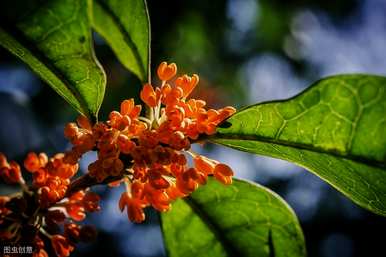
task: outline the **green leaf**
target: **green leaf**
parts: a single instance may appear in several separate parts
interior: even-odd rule
[[[300,94],[288,100],[263,103],[246,108],[236,113],[220,126],[216,135],[210,141],[244,151],[278,158],[292,162],[307,169],[329,183],[359,205],[381,215],[386,215],[386,78],[372,75],[340,75],[327,78],[317,82]]]
[[[223,256],[264,257],[276,256],[297,257],[306,256],[303,235],[296,216],[287,204],[277,195],[268,189],[259,185],[235,179],[232,185],[226,186],[210,178],[207,185],[201,187],[188,198],[177,200],[172,206],[172,210],[161,215],[163,233],[167,251],[170,257],[202,257],[206,256],[215,257]]]
[[[91,1],[81,0],[52,0],[42,4],[32,1],[24,4],[29,7],[23,16],[14,10],[10,11],[19,1],[11,1],[1,4],[0,14],[2,18],[0,28],[0,45],[22,60],[37,74],[78,111],[92,118],[96,117],[101,104],[103,100],[106,80],[104,72],[93,52],[91,32],[89,18],[91,14]],[[18,16],[9,18],[10,13]]]
[[[122,64],[129,70],[139,77],[142,82],[146,82],[148,78],[150,63],[150,25],[147,7],[145,0],[94,0],[93,17],[93,26],[98,33],[103,37],[110,46]]]

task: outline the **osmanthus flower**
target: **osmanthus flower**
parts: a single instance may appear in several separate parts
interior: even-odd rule
[[[0,153],[0,180],[6,183],[21,186],[20,192],[7,196],[0,196],[0,239],[2,243],[13,246],[24,243],[33,246],[32,257],[46,257],[53,252],[60,257],[69,256],[78,242],[93,240],[97,234],[94,227],[76,223],[85,219],[87,213],[100,210],[100,197],[88,189],[95,184],[107,184],[118,187],[123,181],[125,187],[118,204],[121,211],[126,210],[130,220],[139,223],[145,219],[144,208],[151,206],[161,212],[169,210],[173,201],[178,198],[186,197],[207,181],[208,176],[212,176],[222,183],[227,185],[232,183],[233,170],[228,166],[191,151],[191,144],[198,141],[200,136],[214,134],[218,124],[235,112],[234,107],[227,107],[217,110],[207,108],[204,100],[189,99],[189,96],[199,82],[199,77],[195,74],[191,76],[185,75],[175,78],[178,66],[164,62],[159,65],[157,73],[161,82],[158,87],[148,83],[144,85],[140,93],[140,98],[145,104],[144,108],[132,99],[125,100],[121,103],[120,110],[111,112],[107,121],[93,124],[84,116],[80,116],[75,123],[66,124],[64,134],[74,146],[67,152],[57,154],[50,158],[46,154],[30,152],[21,167],[16,161],[8,161],[6,157]],[[79,159],[88,151],[97,151],[97,160],[89,165],[87,174],[76,178]],[[27,173],[26,181],[22,175],[23,166]],[[146,109],[146,117],[141,115]]]
[[[24,162],[24,166],[33,176],[33,187],[37,189],[38,196],[41,207],[46,207],[62,199],[65,195],[67,188],[70,183],[70,179],[74,176],[78,169],[78,164],[68,164],[63,161],[64,154],[56,154],[53,158],[49,159],[44,153],[37,155],[36,153],[30,152]]]
[[[236,111],[233,107],[226,107],[218,110],[206,108],[206,101],[188,98],[199,82],[199,77],[195,73],[191,76],[183,75],[176,78],[177,70],[176,64],[163,62],[158,67],[157,74],[161,82],[158,87],[148,83],[144,85],[140,93],[140,97],[146,108],[135,104],[133,99],[124,100],[121,104],[120,111],[112,111],[107,122],[99,122],[93,125],[84,117],[80,117],[77,122],[68,124],[65,129],[65,135],[73,144],[71,151],[67,152],[64,159],[69,163],[75,164],[84,152],[96,150],[98,154],[97,160],[89,165],[89,175],[99,182],[103,182],[108,178],[115,177],[119,178],[118,183],[124,181],[126,185],[126,191],[120,196],[119,207],[122,211],[126,208],[129,219],[135,222],[141,222],[145,219],[144,208],[150,206],[162,212],[170,209],[171,202],[177,198],[187,196],[197,189],[199,185],[205,184],[208,176],[213,175],[216,179],[225,184],[232,183],[233,170],[226,165],[197,154],[190,150],[191,144],[202,135],[210,135],[215,133],[217,125]],[[194,167],[188,167],[188,158],[193,158]],[[146,117],[141,116],[141,109],[146,109]]]
[[[22,192],[9,196],[0,196],[0,239],[2,243],[13,246],[23,242],[33,247],[32,257],[44,257],[48,256],[45,246],[45,242],[50,241],[52,248],[57,256],[69,256],[78,241],[88,241],[94,237],[96,231],[88,226],[81,226],[74,223],[84,219],[87,213],[100,210],[99,203],[100,197],[87,189],[77,191],[68,196],[70,181],[78,170],[78,164],[71,164],[64,161],[65,154],[57,154],[49,159],[45,153],[38,154],[30,152],[24,161],[24,167],[32,176],[32,185],[27,185],[22,176],[20,166],[14,161],[8,162],[5,156],[0,153],[0,176],[4,182],[11,184],[21,184]],[[64,228],[63,236],[58,233],[60,226]],[[78,235],[73,232],[78,230]]]
[[[25,183],[23,178],[21,174],[21,170],[19,165],[14,161],[8,162],[5,156],[1,153],[0,154],[0,176],[4,181],[5,182],[9,184],[17,184],[15,183],[23,184]]]

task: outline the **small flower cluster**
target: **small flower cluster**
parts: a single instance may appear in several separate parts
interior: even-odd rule
[[[21,174],[21,170],[19,165],[18,163],[14,161],[8,162],[6,157],[1,153],[0,154],[0,177],[5,183],[10,184],[17,184],[15,183],[23,184],[25,183],[23,178]]]
[[[64,153],[57,154],[49,160],[46,154],[42,153],[38,155],[36,153],[30,152],[24,162],[24,166],[33,176],[33,187],[38,189],[39,202],[41,207],[47,207],[60,200],[64,197],[71,179],[76,173],[78,169],[78,164],[69,164],[64,162]]]
[[[32,176],[32,185],[27,185],[23,179],[20,166],[14,161],[8,162],[5,156],[0,153],[0,176],[5,183],[12,184],[20,184],[22,188],[21,192],[11,196],[0,196],[0,242],[16,245],[33,244],[33,257],[44,257],[48,256],[45,245],[49,241],[53,250],[57,256],[69,256],[76,243],[80,241],[89,241],[96,237],[96,230],[90,226],[80,226],[74,222],[84,220],[87,212],[99,211],[99,196],[89,191],[80,190],[66,198],[70,181],[77,171],[78,165],[64,162],[65,154],[58,154],[49,159],[45,153],[38,154],[30,152],[24,161],[24,167]],[[64,233],[59,233],[62,225]]]
[[[135,104],[133,99],[125,100],[121,103],[120,111],[112,111],[106,123],[100,122],[92,126],[85,117],[80,117],[77,122],[68,124],[65,129],[65,135],[73,144],[73,149],[66,154],[66,159],[71,163],[76,163],[83,153],[92,150],[98,150],[98,159],[89,166],[89,175],[101,182],[110,177],[122,177],[122,181],[126,182],[126,192],[122,194],[119,203],[119,208],[123,211],[126,207],[129,219],[135,222],[141,222],[145,219],[144,208],[150,206],[160,211],[167,211],[170,207],[171,202],[177,198],[189,195],[200,185],[205,184],[208,176],[212,175],[224,184],[228,184],[232,182],[233,171],[226,165],[197,154],[190,150],[191,143],[201,135],[210,135],[214,133],[218,124],[235,112],[234,107],[227,107],[218,110],[206,109],[206,101],[187,98],[199,82],[199,77],[195,74],[191,76],[185,75],[176,78],[172,81],[178,71],[176,65],[163,62],[158,68],[157,73],[162,85],[154,87],[150,84],[145,84],[140,94],[141,100],[147,105],[147,117],[140,116],[141,106]],[[188,156],[193,157],[194,167],[188,167]]]

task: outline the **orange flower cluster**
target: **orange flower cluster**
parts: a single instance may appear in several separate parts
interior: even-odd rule
[[[89,226],[81,226],[73,222],[84,220],[86,213],[100,210],[99,203],[100,197],[96,194],[89,191],[81,190],[65,198],[70,183],[70,179],[74,176],[78,169],[78,164],[73,164],[65,163],[65,154],[58,154],[49,159],[46,154],[42,153],[38,154],[31,152],[27,156],[24,162],[25,169],[32,174],[32,185],[28,186],[23,179],[20,166],[14,161],[8,162],[5,156],[0,153],[0,176],[5,182],[10,184],[19,183],[22,187],[23,191],[19,194],[12,196],[0,196],[0,241],[11,245],[18,243],[27,242],[32,245],[34,250],[32,254],[33,257],[47,257],[44,241],[40,236],[45,235],[50,241],[55,254],[60,257],[69,256],[76,243],[80,241],[91,241],[96,235],[95,229]],[[59,226],[64,226],[64,235],[58,234]],[[52,231],[53,235],[47,231]]]
[[[14,161],[8,162],[6,157],[1,153],[0,154],[0,178],[6,183],[11,184],[20,183],[24,183],[24,181],[21,174],[21,170],[19,164]]]
[[[75,244],[79,242],[89,242],[95,239],[97,233],[94,227],[89,225],[85,225],[81,226],[74,223],[65,223],[64,226],[64,231],[63,235],[59,234],[50,235],[45,231],[43,235],[47,236],[50,240],[52,248],[57,256],[61,257],[65,257],[70,256],[71,252],[75,249]],[[45,244],[40,235],[36,235],[34,239],[35,249],[32,255],[34,257],[49,257],[45,249]],[[59,211],[51,211],[46,215],[47,222],[53,226],[55,226],[51,224],[57,224],[64,223],[65,218],[64,214]]]
[[[141,106],[135,104],[133,99],[123,101],[120,110],[111,112],[106,123],[100,122],[93,125],[84,117],[80,117],[77,122],[68,124],[65,128],[65,135],[73,145],[71,151],[67,152],[64,159],[71,164],[75,164],[84,152],[97,149],[98,159],[89,166],[89,174],[99,182],[105,181],[109,177],[124,178],[117,182],[126,181],[126,192],[121,195],[119,206],[122,212],[126,207],[129,219],[135,222],[142,222],[145,218],[143,208],[151,206],[160,211],[167,211],[170,207],[170,203],[177,198],[189,195],[200,185],[205,184],[208,176],[212,175],[224,184],[228,184],[232,182],[233,171],[226,165],[202,156],[190,151],[191,143],[203,134],[210,135],[214,133],[218,124],[235,112],[234,107],[226,107],[218,110],[206,109],[206,101],[187,98],[199,82],[199,77],[195,74],[191,76],[185,75],[175,78],[177,71],[176,65],[164,62],[158,67],[157,74],[162,83],[159,87],[154,87],[150,84],[145,84],[140,94],[141,99],[147,106],[147,117],[140,116]],[[194,167],[188,167],[188,157],[193,157]]]
[[[30,152],[24,162],[25,169],[33,174],[33,187],[38,188],[39,202],[42,207],[47,207],[60,200],[64,197],[71,179],[76,173],[78,169],[78,164],[69,164],[64,162],[64,154],[57,154],[49,160],[46,154],[42,153],[38,155],[36,153]]]
[[[120,196],[119,207],[121,211],[126,209],[129,219],[135,222],[141,222],[145,219],[144,208],[151,206],[161,212],[169,210],[173,201],[178,198],[187,196],[207,181],[208,175],[227,185],[232,183],[233,170],[226,165],[191,151],[191,144],[198,140],[201,135],[210,135],[214,133],[218,124],[234,113],[235,109],[229,106],[218,110],[206,108],[205,100],[187,99],[199,82],[199,77],[195,74],[191,76],[185,75],[175,78],[177,71],[176,65],[163,62],[158,68],[157,73],[161,83],[158,88],[146,83],[141,90],[140,97],[146,105],[146,117],[141,116],[142,106],[135,104],[133,99],[125,100],[121,103],[120,110],[111,112],[108,121],[91,124],[85,116],[79,117],[76,123],[68,123],[63,132],[73,145],[72,149],[64,154],[60,153],[49,159],[45,153],[29,153],[24,161],[24,167],[32,177],[32,185],[27,185],[22,175],[22,168],[14,161],[8,161],[4,155],[0,153],[0,177],[5,183],[21,185],[22,191],[11,196],[0,196],[0,241],[13,245],[22,242],[33,242],[33,257],[47,257],[48,253],[45,244],[49,240],[52,249],[58,257],[69,256],[78,242],[92,240],[96,235],[95,228],[86,225],[82,226],[75,223],[81,221],[86,217],[86,213],[100,210],[99,204],[100,196],[87,190],[89,186],[98,183],[107,183],[118,185],[124,181],[127,190]],[[90,151],[97,151],[97,160],[89,165],[88,174],[82,177],[83,180],[73,179],[78,169],[78,163],[83,154]]]
[[[70,196],[66,202],[65,201],[64,206],[68,214],[73,220],[78,221],[82,221],[85,217],[86,216],[85,212],[92,212],[99,211],[100,209],[99,203],[100,197],[95,193],[91,192],[87,192],[87,193],[81,190],[77,192]]]
[[[85,212],[92,212],[100,210],[99,202],[100,198],[98,195],[92,192],[86,192],[81,190],[53,206],[47,213],[45,216],[46,227],[51,228],[56,227],[62,223],[64,227],[64,231],[63,235],[59,234],[51,235],[53,236],[45,234],[50,238],[52,247],[54,250],[57,256],[69,256],[74,249],[77,242],[88,242],[94,240],[96,236],[96,231],[94,227],[87,225],[80,226],[72,221],[82,221],[86,216]],[[65,223],[66,219],[70,221],[70,222]],[[45,250],[41,248],[40,250]]]

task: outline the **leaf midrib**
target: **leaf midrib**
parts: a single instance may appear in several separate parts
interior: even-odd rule
[[[106,3],[100,0],[94,0],[96,4],[99,4],[101,8],[105,11],[107,15],[109,15],[113,22],[115,23],[119,30],[122,34],[124,38],[124,40],[131,49],[132,49],[134,57],[137,63],[140,68],[140,72],[141,72],[143,78],[146,79],[146,77],[145,64],[143,63],[137,47],[132,39],[130,35],[126,30],[124,26],[121,22],[120,20]]]
[[[193,211],[206,225],[216,238],[221,244],[225,250],[228,256],[242,256],[242,252],[241,254],[238,249],[234,247],[233,246],[232,242],[225,237],[221,232],[221,230],[218,225],[214,222],[213,222],[211,217],[205,213],[195,201],[192,197],[187,197],[183,199],[189,206]]]
[[[221,139],[237,141],[255,141],[290,147],[301,150],[308,150],[313,152],[326,154],[335,157],[346,159],[354,162],[363,164],[377,168],[385,168],[386,164],[385,162],[380,162],[376,160],[367,158],[360,156],[349,154],[343,154],[337,151],[328,150],[310,145],[293,142],[289,141],[274,139],[257,135],[233,134],[227,134],[217,133],[217,134],[203,138],[202,139],[208,140],[215,143],[215,139]]]

